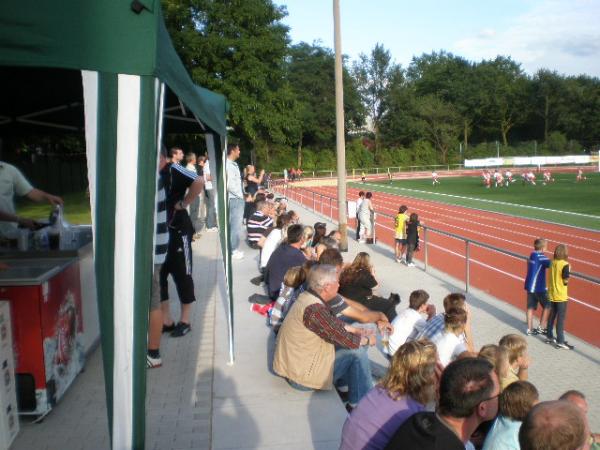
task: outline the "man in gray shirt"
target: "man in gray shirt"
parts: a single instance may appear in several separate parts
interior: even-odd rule
[[[240,235],[242,227],[244,207],[243,189],[242,184],[241,175],[238,164],[235,161],[240,157],[240,147],[236,144],[228,144],[227,151],[227,159],[226,163],[229,216],[229,223],[230,245],[231,255],[233,259],[242,259],[245,255],[238,249],[240,242]]]
[[[59,197],[50,194],[33,187],[20,171],[14,166],[0,160],[0,209],[4,214],[0,222],[0,236],[11,237],[17,231],[17,223],[29,227],[33,227],[33,221],[19,218],[15,214],[14,195],[26,197],[35,202],[42,202],[46,201],[52,205],[63,204],[63,200]]]

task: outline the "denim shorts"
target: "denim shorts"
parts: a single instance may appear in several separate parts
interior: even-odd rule
[[[544,309],[549,307],[549,301],[547,292],[533,292],[535,293],[527,292],[527,309],[531,309],[536,310],[538,303]]]

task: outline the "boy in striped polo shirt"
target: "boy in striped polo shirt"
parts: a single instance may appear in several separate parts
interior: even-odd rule
[[[526,320],[527,326],[526,335],[546,334],[547,323],[550,310],[549,305],[546,282],[546,271],[550,266],[551,260],[543,254],[547,247],[547,240],[539,238],[534,241],[534,251],[530,255],[527,267],[527,274],[524,287],[527,292],[527,307]],[[538,302],[542,308],[539,325],[537,329],[533,329],[533,313],[537,308]]]
[[[166,201],[166,197],[163,179],[159,176],[157,182],[156,206],[155,217],[155,244],[154,265],[152,281],[152,289],[150,307],[148,337],[147,364],[147,368],[157,368],[162,366],[162,361],[159,350],[161,337],[163,329],[163,321],[160,294],[160,270],[162,265],[165,261],[168,248],[169,236],[167,224]],[[163,150],[160,155],[159,170],[162,170],[166,164],[166,155]]]

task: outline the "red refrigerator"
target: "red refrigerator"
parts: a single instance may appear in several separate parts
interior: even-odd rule
[[[48,258],[49,259],[7,260],[9,269],[0,274],[0,300],[10,301],[13,330],[19,414],[44,415],[59,401],[84,365],[82,313],[81,312],[81,295],[78,263],[76,259]]]

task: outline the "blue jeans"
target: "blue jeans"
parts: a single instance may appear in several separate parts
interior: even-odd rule
[[[216,227],[216,216],[215,197],[215,193],[214,189],[208,189],[204,192],[206,192],[206,228],[212,228]]]
[[[564,343],[564,323],[566,316],[567,305],[568,301],[558,302],[554,302],[550,302],[550,309],[551,309],[547,327],[547,337],[552,340],[553,336],[553,331],[555,320],[556,322],[556,329],[557,343]]]
[[[244,207],[245,203],[243,199],[239,198],[229,198],[229,223],[230,245],[230,250],[234,251],[238,249],[240,242],[240,235],[242,231],[242,226]]]
[[[336,349],[333,379],[335,385],[341,380],[348,385],[349,393],[348,400],[351,405],[355,406],[360,400],[373,386],[373,382],[370,363],[367,352],[368,346],[362,346],[357,349],[348,349],[342,348]]]
[[[189,206],[189,215],[193,225],[195,232],[199,232],[202,227],[202,219],[200,215],[201,213],[203,192],[199,196],[197,196]]]

